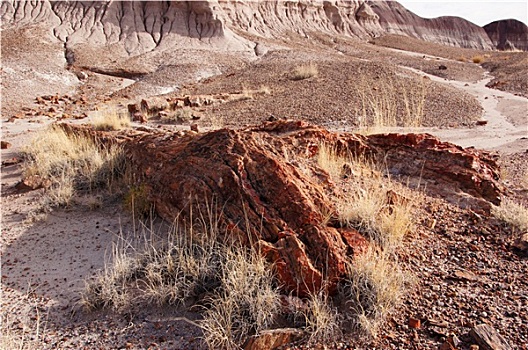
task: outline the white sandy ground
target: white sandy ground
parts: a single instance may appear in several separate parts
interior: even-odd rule
[[[122,213],[119,202],[91,212],[85,206],[56,210],[44,216],[39,214],[39,200],[43,194],[41,190],[18,195],[9,189],[21,178],[21,168],[17,165],[2,167],[1,176],[2,194],[1,199],[2,229],[1,240],[1,278],[2,286],[1,309],[9,322],[28,323],[25,313],[29,304],[22,307],[17,303],[23,295],[32,295],[42,299],[40,304],[48,307],[46,313],[50,323],[60,324],[61,320],[66,321],[71,310],[76,310],[79,305],[79,292],[84,286],[84,279],[89,278],[98,270],[103,268],[110,255],[113,244],[120,239],[120,232],[124,231],[124,237],[131,237],[132,220]],[[466,129],[451,129],[447,130],[419,128],[411,131],[431,133],[443,139],[463,146],[510,152],[528,150],[528,99],[485,87],[490,77],[474,83],[451,81],[428,75],[432,79],[451,85],[476,96],[484,108],[483,120],[488,120],[487,125]],[[13,144],[12,148],[1,151],[2,160],[16,156],[35,130],[42,128],[49,123],[50,118],[40,122],[35,119],[24,119],[2,124],[2,139]]]
[[[481,120],[487,121],[487,125],[461,129],[418,128],[408,129],[391,129],[391,131],[406,132],[425,132],[436,136],[445,141],[452,142],[465,148],[470,147],[508,153],[514,153],[528,150],[528,99],[517,95],[486,87],[492,78],[487,77],[475,83],[471,83],[449,80],[421,72],[407,67],[403,67],[428,77],[432,80],[453,86],[476,97],[483,107],[483,115]]]

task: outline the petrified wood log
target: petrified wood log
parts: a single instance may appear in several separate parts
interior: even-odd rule
[[[500,201],[501,187],[498,182],[497,167],[490,154],[472,149],[463,149],[452,144],[442,142],[430,135],[398,134],[364,136],[346,133],[339,134],[302,122],[280,121],[240,130],[223,129],[202,134],[181,135],[163,132],[139,132],[119,136],[139,180],[148,191],[150,199],[159,215],[170,221],[176,219],[189,220],[191,213],[212,213],[218,217],[225,232],[246,244],[255,246],[274,263],[281,284],[286,291],[301,295],[316,291],[323,285],[323,278],[329,281],[328,287],[331,291],[346,271],[346,264],[368,244],[364,237],[355,230],[339,227],[334,220],[327,220],[328,216],[335,217],[336,210],[331,199],[340,189],[313,160],[322,142],[333,145],[342,154],[361,155],[382,158],[389,173],[405,182],[427,183],[426,191],[460,202],[462,196],[468,205],[482,207]],[[97,137],[107,140],[112,137],[110,133],[99,133]]]

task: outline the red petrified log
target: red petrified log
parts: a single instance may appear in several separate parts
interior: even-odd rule
[[[79,133],[108,142],[118,142],[123,145],[141,184],[148,190],[149,198],[160,216],[171,222],[177,218],[188,222],[193,217],[192,213],[211,214],[218,218],[225,233],[247,245],[256,247],[275,264],[279,280],[285,290],[302,296],[316,291],[324,285],[331,291],[346,272],[346,265],[369,244],[357,230],[336,226],[336,211],[332,199],[341,190],[317,164],[314,159],[321,143],[328,143],[344,154],[363,155],[381,159],[393,179],[401,179],[403,183],[422,184],[429,193],[485,212],[492,203],[499,203],[502,189],[498,181],[498,168],[491,154],[473,149],[464,149],[426,134],[394,134],[365,136],[346,133],[332,133],[322,128],[301,122],[279,121],[240,130],[224,129],[201,134],[157,131],[97,132],[88,128],[65,125],[64,129],[71,133]],[[395,201],[393,194],[387,193],[388,201]]]
[[[367,137],[353,134],[337,134],[303,122],[279,121],[241,130],[220,130],[202,134],[180,137],[170,134],[146,134],[124,143],[142,182],[149,188],[150,198],[159,214],[168,220],[191,217],[191,209],[207,214],[213,199],[222,224],[231,234],[247,244],[254,244],[274,263],[281,283],[286,291],[302,295],[318,290],[323,285],[323,277],[329,281],[328,288],[333,289],[337,281],[345,274],[346,266],[368,243],[356,230],[334,227],[324,219],[323,213],[336,213],[330,196],[337,188],[310,158],[316,155],[320,142],[332,143],[341,152],[382,156],[390,173],[406,179],[417,179],[428,184],[427,190],[437,191],[437,195],[455,196],[461,192],[474,200],[468,204],[480,206],[488,201],[496,203],[500,197],[496,165],[488,154],[442,142],[429,135],[376,135]]]

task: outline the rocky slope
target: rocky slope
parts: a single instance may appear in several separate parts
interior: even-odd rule
[[[490,23],[483,27],[495,46],[500,50],[512,50],[516,49],[526,51],[528,51],[528,26],[521,22],[513,19],[497,21]]]

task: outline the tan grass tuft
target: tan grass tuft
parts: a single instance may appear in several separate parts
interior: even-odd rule
[[[322,288],[319,292],[311,295],[308,300],[308,307],[305,314],[306,326],[306,331],[310,334],[309,339],[309,344],[327,343],[338,339],[343,335],[341,329],[341,317],[337,309],[331,305],[331,301],[326,290]]]
[[[345,169],[347,163],[347,159],[338,153],[335,147],[326,143],[321,143],[318,149],[317,160],[318,166],[327,171],[330,176],[335,180],[340,179]]]
[[[205,311],[201,326],[204,331],[204,339],[210,349],[238,349],[247,336],[253,334],[270,327],[278,312],[280,295],[277,289],[273,287],[273,275],[270,268],[261,255],[239,248],[227,248],[222,263],[221,289],[209,300],[211,307]]]
[[[508,198],[503,198],[502,203],[498,206],[493,206],[492,211],[493,215],[497,218],[509,224],[516,230],[522,233],[528,232],[528,208]]]
[[[291,78],[293,79],[291,80],[302,80],[317,76],[318,74],[318,69],[317,65],[313,63],[308,63],[310,64],[303,64],[298,66],[293,69]]]
[[[202,302],[204,306],[203,319],[198,325],[203,329],[205,342],[211,348],[238,349],[247,336],[270,327],[279,311],[279,293],[274,282],[273,270],[259,252],[242,247],[238,244],[228,244],[219,239],[218,221],[211,212],[206,216],[212,219],[201,217],[196,226],[186,228],[172,227],[165,243],[160,245],[150,242],[142,252],[131,254],[126,245],[114,249],[113,263],[93,279],[87,283],[81,300],[88,309],[105,308],[122,309],[130,303],[130,290],[134,290],[135,300],[148,304],[164,305],[169,304],[182,305],[189,301],[194,301],[203,295],[209,295]]]
[[[356,84],[357,92],[361,99],[360,105],[357,111],[359,124],[359,131],[368,134],[384,132],[387,128],[391,128],[399,126],[406,127],[418,127],[422,126],[424,114],[424,108],[428,91],[428,83],[426,79],[420,78],[420,84],[408,84],[388,78],[377,81],[375,87],[370,83],[364,81]]]
[[[24,176],[38,176],[52,183],[47,196],[51,205],[67,205],[76,191],[90,191],[98,188],[110,186],[119,175],[124,165],[124,157],[121,148],[115,145],[99,145],[91,138],[66,133],[61,127],[53,126],[36,134],[32,141],[23,150],[26,160],[24,167]]]
[[[473,63],[479,64],[484,62],[485,60],[484,56],[478,55],[477,56],[473,56],[471,60],[472,60]]]
[[[105,131],[113,131],[125,129],[130,127],[131,123],[128,113],[120,113],[113,109],[109,109],[104,111],[100,111],[91,121],[91,125],[92,124],[96,130]]]
[[[412,219],[413,199],[418,199],[408,190],[387,178],[383,177],[382,173],[371,160],[358,157],[340,155],[335,148],[324,143],[319,146],[317,158],[318,165],[327,172],[336,181],[340,181],[345,174],[349,176],[349,183],[352,190],[349,195],[341,198],[335,198],[339,219],[343,224],[354,227],[370,237],[375,242],[385,249],[392,250],[400,245],[406,233],[410,232],[413,226]]]
[[[390,259],[389,255],[375,248],[371,247],[367,252],[356,258],[353,265],[349,266],[347,278],[343,280],[340,286],[340,292],[346,301],[346,305],[349,313],[355,317],[355,325],[366,334],[375,338],[388,315],[401,301],[405,288],[409,281],[409,279],[399,267],[396,261]]]

